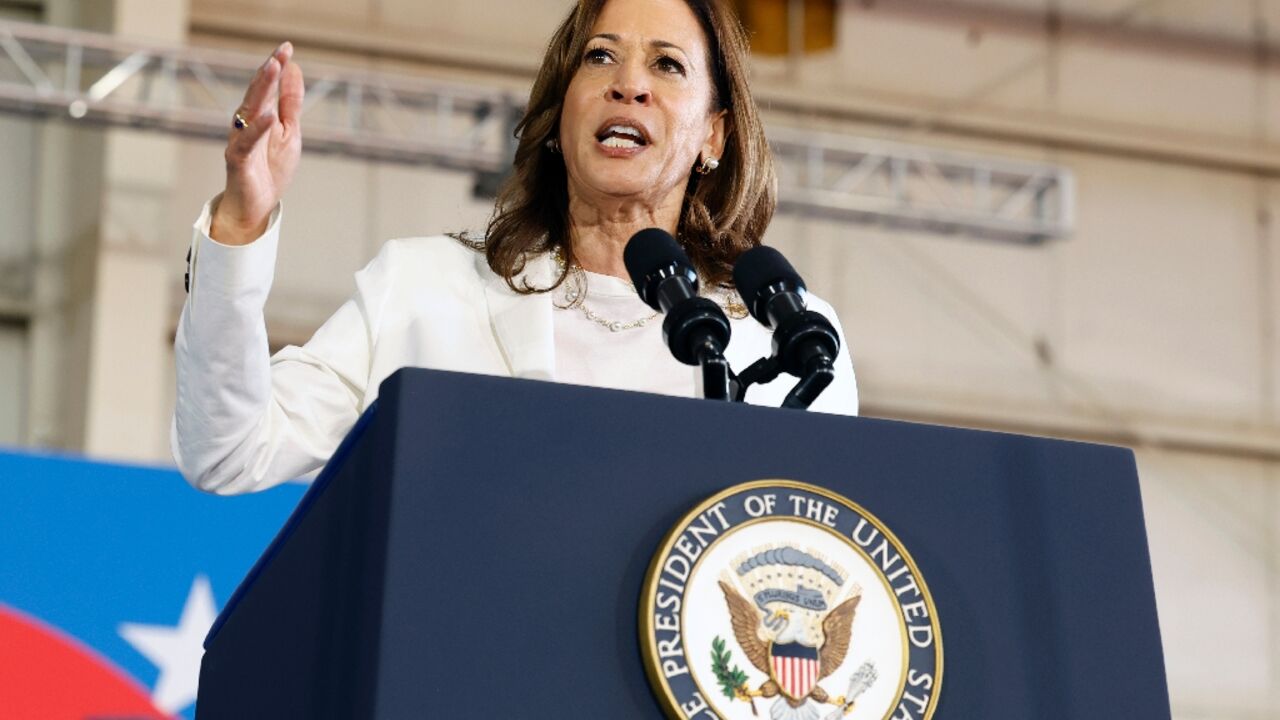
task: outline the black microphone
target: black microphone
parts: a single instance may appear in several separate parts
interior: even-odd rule
[[[688,365],[700,365],[703,369],[704,397],[729,400],[729,367],[722,354],[730,339],[730,325],[722,309],[713,301],[698,296],[698,281],[697,274],[684,251],[670,234],[658,228],[649,228],[634,234],[624,250],[624,262],[633,283],[642,300],[652,308],[665,314],[662,328],[664,340],[677,360]]]
[[[733,273],[735,284],[751,315],[764,326],[773,330],[773,351],[780,370],[802,379],[784,403],[784,407],[807,407],[834,378],[834,360],[840,348],[839,336],[830,321],[818,312],[807,309],[805,302],[806,287],[801,277],[781,253],[770,247],[760,246],[743,253],[737,260]]]

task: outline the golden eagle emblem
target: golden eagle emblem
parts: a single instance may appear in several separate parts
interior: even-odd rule
[[[751,664],[768,678],[755,690],[749,689],[744,672],[737,668],[730,669],[724,642],[718,638],[713,643],[713,670],[726,696],[750,702],[755,713],[754,698],[778,698],[769,711],[773,720],[820,720],[819,705],[827,704],[837,706],[827,717],[836,719],[851,711],[856,698],[876,681],[875,665],[866,662],[851,677],[847,694],[833,698],[819,683],[837,671],[844,663],[849,652],[854,619],[862,596],[858,584],[843,594],[844,574],[812,553],[786,546],[764,550],[736,562],[735,573],[725,573],[719,582],[730,616],[735,639]],[[845,597],[831,608],[836,598]],[[740,585],[750,599],[734,585]]]

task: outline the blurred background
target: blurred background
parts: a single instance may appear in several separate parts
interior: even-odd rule
[[[1180,720],[1280,718],[1280,223],[1280,0],[739,0],[755,43],[753,86],[780,164],[782,205],[768,235],[841,315],[857,370],[864,415],[1132,446],[1139,462],[1174,716]],[[107,461],[171,466],[167,436],[174,396],[172,340],[183,299],[184,258],[199,207],[222,188],[222,143],[247,79],[278,42],[291,39],[308,80],[303,162],[286,200],[281,251],[267,321],[273,347],[301,343],[354,289],[352,276],[388,238],[483,227],[511,150],[510,133],[550,34],[569,8],[563,0],[0,0],[0,445],[24,452],[65,451]],[[153,669],[135,673],[146,686],[160,681]],[[176,622],[184,587],[166,622]],[[184,710],[171,691],[166,709]]]

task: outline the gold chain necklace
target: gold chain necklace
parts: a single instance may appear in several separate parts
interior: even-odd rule
[[[566,281],[575,283],[566,288],[565,296],[566,302],[562,309],[578,309],[589,320],[613,332],[621,332],[629,330],[642,328],[660,315],[657,311],[648,316],[629,321],[613,320],[599,315],[586,304],[585,299],[587,292],[587,279],[583,270],[576,266],[570,272],[572,279]]]
[[[579,309],[588,320],[613,332],[619,332],[642,328],[661,314],[656,312],[646,317],[628,321],[614,320],[601,316],[585,304],[585,299],[588,291],[585,271],[575,263],[568,270],[568,274],[565,280],[565,304],[553,303],[558,309]],[[566,264],[561,250],[557,246],[553,251],[553,256],[559,269],[564,272]]]

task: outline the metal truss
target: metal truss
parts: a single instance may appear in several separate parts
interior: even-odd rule
[[[846,136],[813,133],[775,126],[768,132],[778,170],[780,209],[809,214],[947,234],[963,234],[998,240],[1037,242],[1070,235],[1074,217],[1074,179],[1069,171],[1059,166]]]
[[[223,139],[230,130],[230,120],[263,57],[204,49],[145,46],[107,35],[25,23],[0,22],[0,109],[135,127],[150,127],[183,134]],[[334,152],[358,157],[437,166],[486,173],[502,172],[511,163],[510,127],[524,101],[507,92],[386,73],[366,73],[308,65],[304,106],[305,144],[309,151]]]
[[[769,133],[780,175],[780,209],[843,220],[1031,243],[1070,234],[1073,215],[1073,183],[1069,172],[1059,167],[941,151],[935,148],[820,134],[774,125]],[[0,110],[222,139],[260,58],[233,52],[141,45],[112,36],[41,25],[0,21]],[[476,173],[477,192],[492,192],[509,167],[514,148],[512,130],[526,98],[513,92],[380,72],[360,72],[308,63],[304,110],[306,149],[377,160],[429,165]]]

